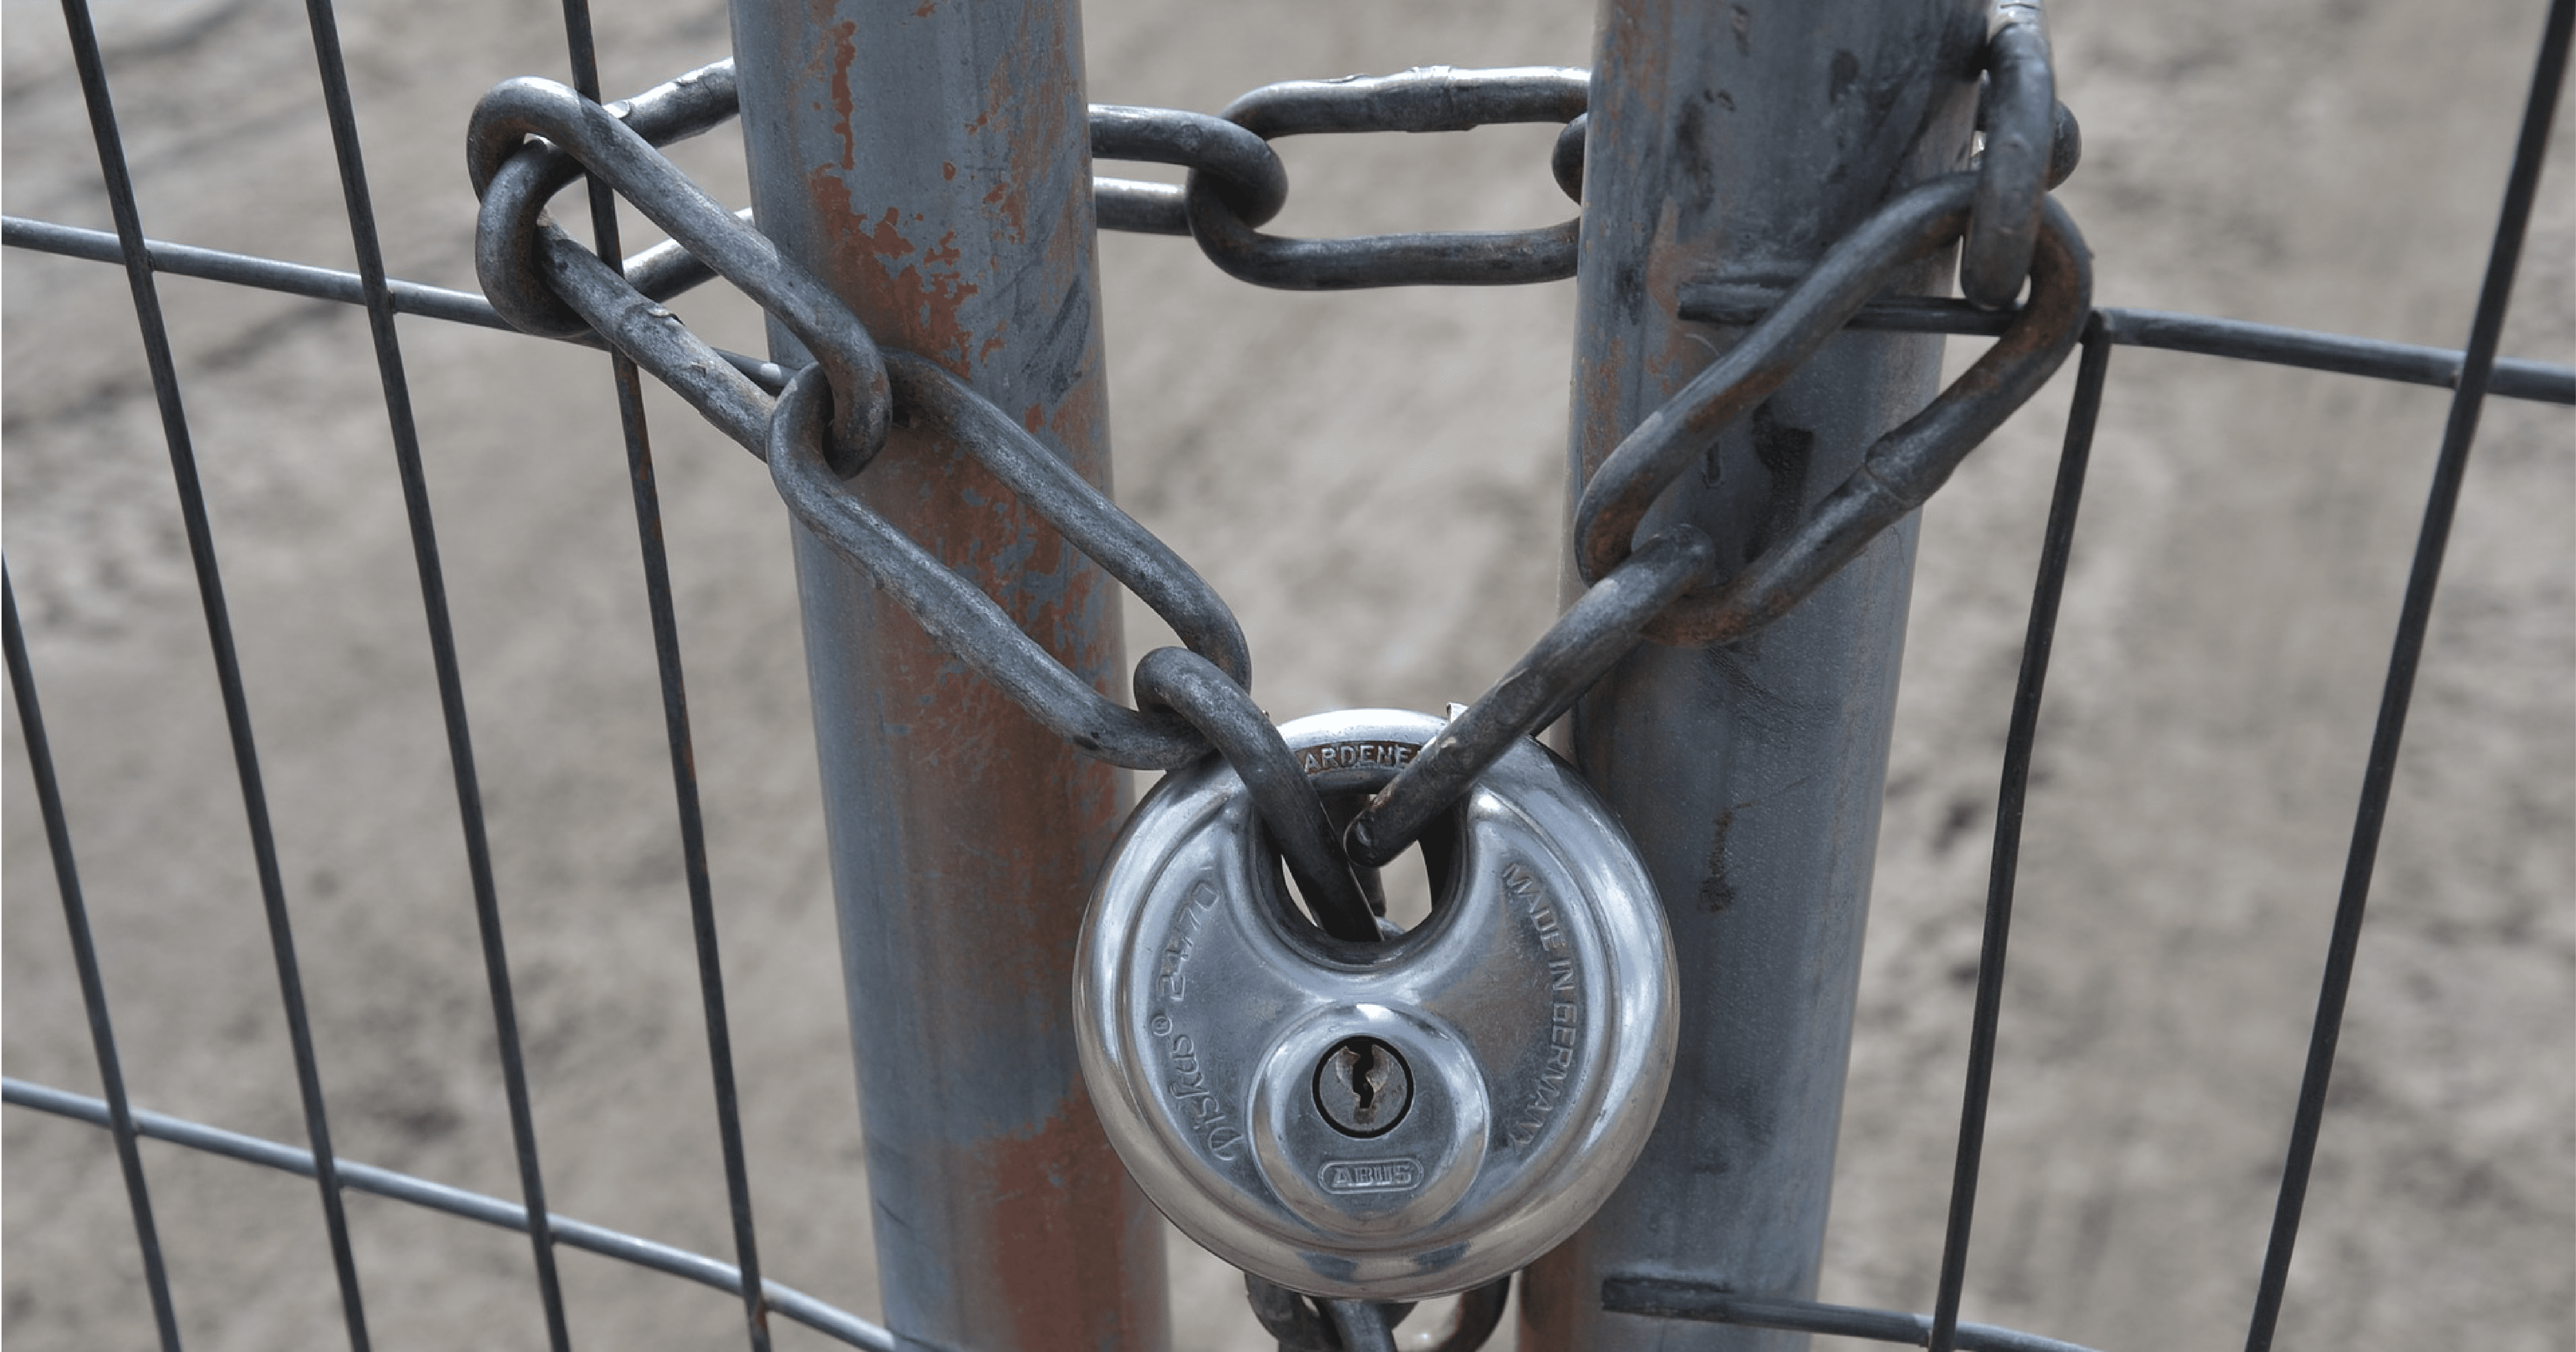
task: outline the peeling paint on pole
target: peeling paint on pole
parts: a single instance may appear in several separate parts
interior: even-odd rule
[[[909,1346],[991,1349],[1162,1348],[1167,1342],[1161,1227],[1107,1146],[1083,1089],[1068,1019],[1070,967],[1090,880],[1128,803],[1124,773],[1081,756],[931,642],[900,608],[800,530],[796,547],[887,1322]],[[843,0],[788,5],[736,0],[734,23],[755,204],[763,231],[850,301],[881,343],[928,356],[970,383],[1104,488],[1109,459],[1079,22],[1072,5]],[[857,480],[861,495],[933,553],[987,589],[1028,633],[1113,698],[1125,692],[1116,593],[1108,579],[970,459],[900,420],[883,453]]]

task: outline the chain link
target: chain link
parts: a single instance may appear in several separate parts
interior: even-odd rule
[[[2090,306],[2090,256],[2070,220],[2051,201],[2035,244],[2030,297],[1993,347],[1925,410],[1878,440],[1853,476],[1784,538],[1767,549],[1718,593],[1686,597],[1646,631],[1658,641],[1690,645],[1739,640],[1796,604],[1886,525],[1916,507],[1965,455],[2043,384],[2071,351]],[[1843,237],[1747,336],[1630,431],[1593,474],[1574,514],[1574,558],[1581,577],[1596,583],[1630,554],[1630,537],[1663,491],[1726,426],[1772,395],[1797,367],[1905,269],[1952,244],[1968,225],[1979,176],[1965,172],[1926,182],[1892,200]]]
[[[1672,602],[1708,576],[1716,561],[1715,545],[1697,528],[1679,523],[1647,542],[1572,604],[1503,678],[1447,724],[1354,819],[1343,840],[1354,863],[1375,868],[1391,862],[1466,792],[1469,786],[1517,740],[1547,727],[1638,642],[1647,625]]]
[[[1321,927],[1335,938],[1354,943],[1376,942],[1382,937],[1372,905],[1343,851],[1333,846],[1337,835],[1324,806],[1274,723],[1254,704],[1246,687],[1203,656],[1182,649],[1162,648],[1148,653],[1137,665],[1134,688],[1140,704],[1170,708],[1189,722],[1244,780],[1258,815]]]
[[[774,244],[679,173],[641,132],[612,111],[553,81],[520,78],[500,84],[478,101],[468,128],[468,170],[485,205],[478,221],[477,274],[505,318],[535,307],[523,284],[542,265],[506,249],[552,229],[542,218],[547,160],[521,154],[530,136],[542,137],[612,187],[708,266],[741,287],[806,346],[829,375],[836,396],[829,457],[843,473],[856,473],[883,447],[890,413],[885,362],[862,324],[826,286],[778,252]],[[689,109],[718,101],[717,80],[683,81],[665,87],[687,90]],[[495,178],[515,171],[526,185],[500,194],[491,191]],[[720,94],[724,103],[736,102],[728,78]],[[513,171],[510,166],[530,160],[534,167]]]
[[[590,328],[583,315],[549,287],[535,243],[535,222],[545,202],[582,176],[582,163],[567,151],[492,127],[469,129],[469,172],[485,211],[477,232],[477,276],[495,309],[522,331],[548,337],[570,337]],[[734,63],[728,59],[687,73],[632,98],[607,105],[605,110],[653,147],[666,146],[710,131],[737,115],[738,99]],[[657,290],[639,273],[640,256],[625,269],[641,291],[663,300],[694,283],[675,280],[668,290]],[[508,225],[497,235],[492,227],[496,209]],[[674,242],[662,252],[690,256]],[[701,264],[697,281],[713,275]]]
[[[1985,141],[1977,171],[1977,189],[1962,247],[1959,272],[1962,294],[1982,309],[2001,309],[2015,301],[2031,268],[2040,228],[2041,203],[2054,180],[2050,176],[2055,147],[2053,75],[2044,19],[2038,0],[1997,0],[1991,10],[1979,123]]]
[[[1329,1301],[1306,1297],[1247,1272],[1246,1292],[1251,1311],[1284,1352],[1376,1352],[1394,1347],[1393,1330],[1415,1309],[1412,1302]],[[1512,1279],[1505,1277],[1460,1294],[1453,1327],[1434,1347],[1432,1352],[1471,1352],[1485,1343],[1499,1325],[1506,1308]]]
[[[1250,695],[1249,655],[1234,617],[1203,579],[1003,412],[925,357],[879,350],[844,303],[674,169],[654,146],[708,129],[734,110],[730,61],[604,108],[544,80],[505,82],[477,105],[468,158],[480,194],[477,270],[497,310],[530,332],[567,337],[595,331],[766,461],[789,509],[835,551],[877,580],[939,642],[1084,752],[1133,769],[1171,769],[1216,749],[1242,776],[1299,889],[1329,932],[1354,942],[1378,937],[1367,881],[1441,817],[1510,745],[1545,728],[1641,639],[1685,645],[1740,641],[1786,613],[1927,496],[2064,362],[2090,312],[2090,258],[2074,225],[2045,192],[2073,168],[2081,133],[2054,97],[2037,5],[2007,0],[1994,8],[1981,117],[1987,145],[1973,168],[1900,193],[1840,239],[1713,364],[1634,428],[1593,475],[1574,513],[1573,558],[1589,588],[1496,685],[1460,713],[1339,832]],[[1188,186],[1095,180],[1102,227],[1191,236],[1221,269],[1262,285],[1299,289],[1539,281],[1572,276],[1579,218],[1539,230],[1288,239],[1260,233],[1290,195],[1270,139],[1291,134],[1457,130],[1495,122],[1564,122],[1549,167],[1568,195],[1580,199],[1589,75],[1553,66],[1477,72],[1436,66],[1392,76],[1278,83],[1245,95],[1220,115],[1097,104],[1090,115],[1094,155],[1186,167]],[[1722,579],[1713,542],[1686,524],[1631,542],[1672,480],[1907,269],[1963,240],[1963,285],[1976,305],[2011,310],[2000,339],[1927,408],[1874,443],[1853,475],[1783,536]],[[1113,703],[1046,653],[995,602],[864,505],[850,487],[895,422],[933,430],[985,464],[1045,520],[1161,614],[1188,647],[1149,652],[1135,673],[1140,710]],[[795,371],[717,350],[690,333],[661,302],[716,274],[741,285],[817,356]],[[619,269],[552,227],[543,203],[585,170],[609,182],[673,236]]]
[[[1185,167],[1209,175],[1209,188],[1247,228],[1268,222],[1283,208],[1289,191],[1285,167],[1263,137],[1225,118],[1181,110],[1117,105],[1092,105],[1089,111],[1089,138],[1094,159],[1141,161]],[[1185,188],[1175,185],[1095,177],[1094,192],[1100,229],[1182,236],[1191,234]]]
[[[877,581],[944,647],[988,678],[1047,727],[1087,754],[1132,769],[1170,769],[1192,761],[1210,749],[1205,737],[1174,713],[1144,713],[1112,703],[1027,636],[998,604],[867,506],[820,452],[832,400],[825,374],[818,366],[800,371],[777,401],[766,455],[774,482],[792,512],[837,553]],[[928,359],[896,351],[887,355],[895,406],[907,426],[934,432],[975,457],[1039,516],[1155,610],[1189,647],[1247,690],[1251,681],[1248,649],[1229,609],[1195,572],[1007,414]]]
[[[1189,229],[1208,258],[1232,277],[1281,289],[1334,290],[1406,285],[1505,285],[1558,280],[1574,276],[1579,219],[1524,231],[1407,233],[1329,239],[1293,239],[1262,234],[1229,204],[1210,171],[1193,170],[1187,196]],[[1473,71],[1431,66],[1389,76],[1282,82],[1245,94],[1222,114],[1267,141],[1287,134],[1457,131],[1493,123],[1570,122],[1584,114],[1588,100],[1589,72],[1552,66]]]
[[[1505,678],[1456,718],[1352,823],[1345,840],[1355,862],[1378,867],[1396,857],[1518,737],[1546,727],[1641,637],[1681,647],[1740,641],[1787,613],[1895,522],[1921,505],[1961,461],[2052,375],[2072,350],[2090,307],[2090,256],[2063,209],[2044,201],[2030,274],[2031,296],[1996,343],[1930,406],[1874,443],[1852,475],[1794,527],[1721,584],[1691,591],[1709,572],[1714,550],[1700,533],[1678,525],[1632,550],[1632,536],[1660,496],[1727,426],[1769,397],[1819,347],[1908,267],[1955,242],[1969,226],[1980,176],[1963,172],[1920,185],[1888,203],[1840,240],[1743,339],[1634,428],[1595,471],[1576,507],[1573,534],[1577,571],[1591,586]]]

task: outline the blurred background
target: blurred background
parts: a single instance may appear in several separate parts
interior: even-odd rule
[[[2125,348],[2115,357],[2042,725],[1966,1316],[2109,1348],[2227,1346],[2243,1338],[2385,655],[2448,393]],[[2408,737],[2282,1335],[2292,1346],[2558,1348],[2576,1326],[2576,420],[2567,408],[2493,401],[2484,416]],[[1472,699],[1555,614],[1573,288],[1294,295],[1235,284],[1177,239],[1101,240],[1119,500],[1210,578],[1242,618],[1271,713]],[[401,327],[452,592],[553,1210],[711,1254],[730,1252],[644,592],[606,359],[533,339],[408,318]],[[161,281],[246,670],[339,1150],[348,1157],[514,1198],[516,1181],[419,600],[361,311],[167,276]],[[12,249],[2,255],[6,538],[136,1104],[281,1141],[302,1137],[286,1041],[195,591],[121,270]],[[2542,16],[2538,0],[2059,3],[2051,6],[2060,96],[2084,122],[2086,160],[2060,194],[2097,253],[2097,299],[2450,347],[2463,343]],[[866,1198],[784,518],[761,468],[657,390],[650,403],[706,806],[764,1264],[770,1276],[863,1314],[876,1310]],[[1822,1299],[1928,1310],[1938,1263],[2000,749],[2072,366],[1926,508]],[[108,0],[96,9],[147,233],[341,269],[354,266],[301,7],[288,0]],[[1588,64],[1593,14],[1572,2],[1236,5],[1100,0],[1085,15],[1092,98],[1212,111],[1261,83],[1423,65]],[[339,11],[393,276],[473,289],[462,130],[476,96],[510,75],[568,76],[550,7],[350,0]],[[144,1150],[184,1334],[204,1349],[331,1347],[342,1334],[310,1183],[147,1142]],[[15,1108],[0,1114],[6,1337],[30,1348],[148,1346],[152,1323],[109,1137]],[[1291,235],[1536,225],[1568,214],[1545,166],[1553,127],[1288,143]],[[358,1259],[379,1346],[537,1347],[544,1333],[522,1237],[352,1195]],[[99,1090],[18,727],[5,739],[5,1072],[91,1095]],[[6,0],[0,32],[0,202],[12,216],[110,228],[59,14],[36,0]],[[727,1346],[741,1307],[720,1294],[567,1251],[573,1335],[589,1347]],[[2576,361],[2576,200],[2564,108],[2504,352]],[[631,0],[597,18],[606,89],[628,94],[727,53],[715,0]],[[1172,1239],[1181,1348],[1262,1347],[1231,1270]],[[715,286],[675,307],[725,346],[760,350],[757,315]],[[675,153],[718,197],[748,200],[730,127]],[[1157,640],[1131,607],[1130,654]]]

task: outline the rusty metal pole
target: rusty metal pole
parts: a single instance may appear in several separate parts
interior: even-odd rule
[[[1794,1348],[1805,1336],[1603,1312],[1603,1278],[1631,1274],[1695,1280],[1747,1295],[1813,1297],[1817,1280],[1915,540],[1910,519],[1779,624],[1738,645],[1688,650],[1647,645],[1632,655],[1575,711],[1571,750],[1640,843],[1672,923],[1680,965],[1682,1036],[1675,1080],[1655,1133],[1628,1179],[1585,1230],[1530,1270],[1523,1296],[1524,1349]],[[1783,283],[1900,187],[1961,166],[1969,146],[1984,6],[1976,0],[1604,0],[1593,67],[1580,262],[1571,462],[1576,490],[1628,430],[1742,333],[1677,320],[1679,290],[1694,280]],[[1723,569],[1742,565],[1848,473],[1872,439],[1928,402],[1940,373],[1938,337],[1848,334],[1834,340],[1770,401],[1728,431],[1639,531],[1687,518],[1717,541]],[[1927,294],[1946,285],[1946,258],[1908,281]]]
[[[1088,886],[1128,803],[1124,773],[1081,756],[932,644],[908,615],[799,527],[795,544],[886,1320],[907,1347],[1014,1349],[1162,1348],[1168,1341],[1161,1226],[1107,1145],[1082,1086],[1069,1013],[1070,970]],[[1080,25],[1072,0],[993,5],[913,0],[735,0],[732,18],[755,207],[761,229],[848,300],[881,343],[934,358],[1014,416],[1104,488],[1109,457]],[[863,497],[944,561],[975,579],[1061,660],[1115,697],[1125,682],[1115,586],[963,454],[901,424],[857,484]]]

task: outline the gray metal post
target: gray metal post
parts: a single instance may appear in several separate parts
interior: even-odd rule
[[[1639,841],[1670,917],[1680,961],[1682,1036],[1674,1084],[1655,1133],[1628,1179],[1585,1230],[1531,1270],[1523,1295],[1524,1349],[1798,1348],[1805,1335],[1657,1321],[1600,1310],[1603,1277],[1630,1274],[1710,1281],[1736,1293],[1812,1297],[1816,1285],[1913,554],[1910,519],[1779,624],[1741,644],[1696,650],[1642,646],[1576,710],[1571,748]],[[1786,281],[1898,187],[1959,166],[1969,145],[1983,5],[1912,0],[1604,0],[1593,70],[1581,247],[1571,460],[1576,488],[1629,429],[1739,334],[1676,320],[1677,293],[1690,280]],[[1718,542],[1722,568],[1741,564],[1847,475],[1870,442],[1934,394],[1941,348],[1938,338],[1850,334],[1836,339],[1685,476],[1647,525],[1686,516]],[[1942,285],[1946,261],[1910,279],[1923,290]]]
[[[1108,1147],[1083,1089],[1068,1008],[1072,960],[1088,886],[1128,802],[1124,774],[1080,756],[930,642],[911,618],[800,528],[795,542],[887,1323],[911,1346],[1029,1349],[1161,1348],[1167,1341],[1161,1226]],[[941,361],[1105,487],[1108,447],[1080,26],[1072,0],[996,5],[885,0],[735,1],[733,26],[755,205],[762,229],[851,303],[881,342]],[[970,460],[924,432],[900,426],[858,483],[863,497],[947,563],[975,578],[1063,661],[1112,694],[1125,684],[1115,587]]]

